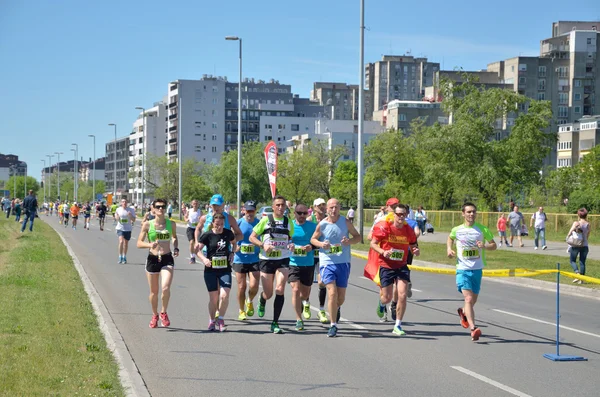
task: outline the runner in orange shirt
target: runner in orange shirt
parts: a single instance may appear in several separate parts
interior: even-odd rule
[[[72,227],[75,231],[76,229],[77,221],[79,213],[79,208],[76,202],[74,202],[70,209],[71,216],[72,220]]]

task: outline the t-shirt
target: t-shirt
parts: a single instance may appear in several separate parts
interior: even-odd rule
[[[118,207],[118,205],[116,204],[112,204],[111,207],[111,213],[113,213],[114,214]]]
[[[499,218],[497,222],[497,228],[499,232],[505,232],[506,230],[506,226],[507,222],[506,218],[502,218],[504,217],[500,218]]]
[[[72,216],[78,216],[79,212],[79,207],[75,205],[73,205],[72,207],[71,205],[70,211]]]
[[[200,236],[198,241],[206,247],[206,253],[204,254],[212,263],[212,267],[205,266],[204,272],[231,272],[231,264],[229,260],[231,242],[235,240],[235,236],[231,230],[227,229],[223,229],[222,233],[217,234],[211,229]]]
[[[373,239],[379,240],[379,246],[384,250],[393,250],[392,254],[389,259],[380,254],[378,257],[378,262],[379,266],[391,269],[397,269],[406,266],[410,248],[410,244],[416,244],[417,240],[413,227],[409,226],[405,221],[399,229],[392,223],[383,221],[376,224],[373,230]]]
[[[188,228],[196,228],[198,222],[201,215],[201,211],[200,209],[196,210],[193,210],[193,208],[188,211]]]
[[[547,219],[546,214],[543,212],[540,213],[539,211],[533,214],[531,219],[535,220],[534,225],[535,228],[541,228],[539,229],[545,228],[545,222]]]
[[[288,226],[289,236],[281,233],[273,233],[273,237],[269,232],[270,230],[269,221],[269,217],[265,215],[253,229],[253,230],[258,236],[262,236],[262,242],[265,244],[269,243],[274,246],[273,250],[267,255],[263,248],[260,251],[259,258],[265,260],[276,260],[288,258],[290,257],[290,252],[287,247],[290,240],[290,236],[293,236],[294,232],[294,223],[288,220]],[[274,217],[275,223],[277,227],[283,227],[284,217],[280,218]]]
[[[84,207],[84,213],[86,217],[89,217],[91,214],[91,206],[87,205],[85,206]]]
[[[290,261],[290,266],[312,266],[314,263],[314,250],[307,252],[301,246],[310,245],[310,240],[316,229],[316,224],[308,221],[301,225],[294,221],[294,231],[292,237],[292,241],[295,245],[294,251],[292,253]]]
[[[349,209],[347,213],[347,217],[350,218],[354,218],[355,214],[355,213],[354,209]]]
[[[523,220],[523,216],[521,212],[515,212],[513,211],[508,214],[507,220],[511,226],[511,227],[516,228],[520,228],[522,220]]]
[[[132,231],[132,218],[135,219],[135,213],[133,209],[129,207],[126,208],[120,207],[116,211],[117,225],[115,230],[126,231]]]
[[[107,209],[106,205],[102,204],[100,205],[99,205],[97,209],[99,214],[99,216],[105,216],[107,211]]]
[[[477,270],[481,269],[486,265],[485,254],[486,250],[477,247],[477,241],[486,242],[493,241],[493,236],[488,228],[476,222],[471,226],[463,224],[453,228],[449,237],[456,242],[457,254],[457,270]]]
[[[235,253],[234,263],[247,264],[251,264],[258,263],[259,259],[258,255],[259,249],[255,245],[250,242],[249,238],[252,232],[254,227],[260,222],[255,218],[252,223],[248,222],[245,218],[242,218],[237,221],[237,223],[243,235],[243,240],[236,243],[240,246],[240,250]]]

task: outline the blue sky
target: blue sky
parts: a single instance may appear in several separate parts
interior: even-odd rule
[[[225,35],[238,35],[244,39],[244,77],[278,80],[291,85],[294,93],[307,97],[314,81],[335,81],[358,84],[359,0],[247,1],[106,1],[96,2],[68,0],[58,1],[0,0],[0,153],[14,153],[29,164],[29,174],[39,179],[45,155],[62,150],[61,160],[72,157],[71,143],[79,143],[80,157],[92,157],[92,141],[88,134],[97,135],[97,158],[103,154],[104,143],[112,139],[113,129],[106,124],[117,123],[120,137],[128,134],[137,115],[136,106],[149,107],[165,95],[168,82],[177,79],[198,79],[204,74],[216,74],[237,82],[238,74],[237,43],[224,41]],[[384,54],[402,54],[408,51],[441,63],[444,70],[462,66],[465,70],[482,70],[488,63],[520,55],[536,55],[539,51],[539,41],[551,36],[551,22],[559,20],[600,20],[600,7],[596,0],[582,0],[569,8],[564,1],[548,0],[542,7],[533,1],[507,1],[492,4],[473,0],[453,1],[405,2],[390,0],[366,0],[365,62],[375,62]]]

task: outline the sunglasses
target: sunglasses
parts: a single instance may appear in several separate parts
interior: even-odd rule
[[[298,215],[304,216],[308,214],[308,212],[300,212],[296,211],[295,213]]]
[[[405,212],[399,213],[396,212],[394,213],[395,215],[401,217],[399,216],[406,217],[406,213]]]
[[[155,205],[154,208],[157,209],[163,209],[163,211],[166,207],[166,205]]]

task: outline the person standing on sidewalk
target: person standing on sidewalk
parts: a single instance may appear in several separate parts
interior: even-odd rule
[[[15,205],[14,209],[15,213],[15,220],[16,222],[20,222],[22,209],[20,199],[17,198],[15,201]]]
[[[535,246],[534,249],[538,251],[538,243],[541,238],[541,247],[543,251],[547,249],[545,237],[545,222],[547,221],[547,217],[542,206],[540,206],[537,212],[532,215],[530,222],[530,228],[534,226],[534,234],[535,232],[534,242]]]
[[[502,247],[502,242],[504,241],[506,246],[509,247],[513,247],[509,243],[507,239],[506,233],[507,225],[507,220],[504,213],[501,213],[499,218],[497,222],[497,228],[499,235],[500,240],[499,247]]]
[[[38,204],[37,199],[34,194],[33,190],[29,190],[29,195],[24,199],[23,204],[23,208],[25,215],[21,229],[21,233],[23,233],[29,220],[30,225],[29,229],[31,233],[33,230],[33,225],[37,212]]]
[[[519,210],[519,206],[515,205],[512,212],[508,216],[507,220],[510,227],[510,246],[514,246],[513,245],[514,236],[517,236],[520,248],[524,246],[521,235],[521,230],[524,219],[523,214]]]
[[[588,212],[586,208],[580,208],[577,212],[578,220],[573,223],[567,235],[567,239],[576,229],[580,229],[583,238],[583,242],[581,246],[570,246],[570,263],[575,273],[585,275],[586,267],[585,267],[587,255],[588,255],[589,249],[588,241],[591,230],[590,229],[590,225],[587,219]],[[575,278],[572,283],[582,284],[582,280]],[[579,269],[577,265],[577,257],[579,254]]]

